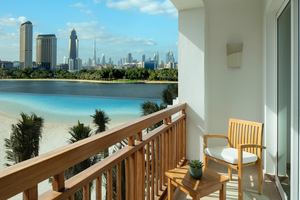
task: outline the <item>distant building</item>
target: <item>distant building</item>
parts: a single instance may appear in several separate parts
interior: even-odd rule
[[[90,67],[91,67],[93,63],[92,64],[92,59],[90,58],[89,57],[87,65]]]
[[[55,34],[41,34],[37,36],[36,41],[36,62],[38,67],[41,67],[49,69],[55,69],[57,61],[57,39],[55,35]]]
[[[156,64],[156,69],[158,67],[160,62],[159,61],[159,54],[160,53],[156,52],[153,57],[153,60]]]
[[[79,40],[78,39],[77,34],[74,28],[71,32],[69,44],[69,71],[78,71],[80,69],[81,65],[81,61],[78,57]]]
[[[144,53],[142,56],[142,62],[145,62],[146,61],[146,57]]]
[[[67,64],[61,64],[57,66],[57,69],[64,70],[68,70],[69,69],[69,65]]]
[[[63,64],[68,64],[68,57],[64,56],[63,59]]]
[[[105,65],[106,63],[106,59],[105,54],[102,54],[101,59],[101,65]]]
[[[1,61],[0,59],[0,68],[13,68],[14,67],[14,63],[9,61]]]
[[[25,68],[27,67],[31,68],[32,66],[32,45],[33,39],[32,23],[29,21],[26,22],[21,24],[20,27],[20,59],[21,67]]]
[[[97,58],[96,45],[96,40],[94,40],[94,46],[93,53],[94,51],[93,60],[93,64],[91,65],[96,66],[97,66],[98,63],[99,65],[99,61],[97,64]]]
[[[177,63],[173,62],[170,62],[165,64],[165,68],[172,69],[176,69],[177,67]]]
[[[109,57],[109,61],[108,64],[113,65],[113,62],[111,57]]]
[[[165,68],[168,68],[175,69],[177,65],[176,64],[174,55],[172,51],[169,51],[166,55],[166,61]]]
[[[131,53],[128,53],[127,57],[127,61],[126,59],[127,63],[132,63],[133,59],[133,58]]]
[[[166,63],[172,62],[170,63],[175,63],[175,59],[174,55],[172,51],[169,51],[166,55]]]
[[[158,68],[157,63],[156,61],[145,61],[147,62],[142,62],[142,67],[149,70],[154,70]]]

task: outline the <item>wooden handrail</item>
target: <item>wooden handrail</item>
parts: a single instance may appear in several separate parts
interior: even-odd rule
[[[30,188],[34,188],[38,183],[49,178],[49,177],[61,175],[65,170],[90,157],[95,155],[107,148],[125,139],[133,136],[145,129],[163,120],[168,119],[174,114],[183,111],[181,116],[185,116],[186,103],[183,103],[140,118],[132,122],[122,125],[99,134],[55,150],[50,152],[12,166],[0,171],[0,197],[4,199],[11,197]],[[152,134],[157,135],[161,134],[165,129],[170,128],[171,124],[163,125],[153,131],[146,139],[145,143],[141,142],[136,148],[135,151],[151,139]],[[61,186],[55,185],[55,190],[51,192],[51,196],[53,197],[60,194]],[[65,183],[67,189],[70,180],[66,180]]]

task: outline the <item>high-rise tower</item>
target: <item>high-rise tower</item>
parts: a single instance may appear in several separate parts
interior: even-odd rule
[[[97,63],[97,59],[96,48],[96,40],[94,40],[94,48],[93,52],[94,50],[93,61],[93,66],[95,66],[100,63]]]
[[[79,41],[75,30],[74,28],[71,32],[69,46],[69,59],[74,59],[78,58],[78,45]]]
[[[78,39],[77,34],[74,28],[71,32],[69,44],[69,71],[78,71],[81,66],[81,61],[78,57],[79,40]]]
[[[56,67],[57,57],[57,39],[55,35],[53,34],[47,34],[45,35],[38,35],[36,39],[36,61],[38,66],[45,67],[50,69],[54,69]]]
[[[23,68],[28,67],[32,67],[32,40],[33,35],[32,30],[32,23],[29,21],[26,22],[21,24],[20,27],[20,61],[21,65]]]

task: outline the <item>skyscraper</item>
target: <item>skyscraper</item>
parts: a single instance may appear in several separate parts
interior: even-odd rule
[[[32,30],[32,23],[29,21],[26,22],[21,24],[20,27],[20,59],[21,67],[25,68],[26,67],[32,67],[32,39],[33,35]]]
[[[96,66],[97,64],[97,59],[96,46],[96,40],[94,40],[94,49],[93,62],[93,66]],[[98,62],[98,64],[99,64],[99,63]]]
[[[106,59],[105,54],[102,54],[101,59],[101,65],[105,65],[106,63]]]
[[[159,52],[156,52],[153,57],[153,61],[155,62],[156,66],[155,68],[158,68],[159,64]]]
[[[36,41],[36,61],[38,66],[40,67],[44,67],[50,69],[55,69],[57,60],[57,39],[55,35],[56,34],[47,34],[41,35],[41,34],[37,36]]]
[[[80,67],[81,60],[78,57],[78,53],[79,41],[75,30],[74,28],[71,32],[69,44],[69,71],[78,71]]]
[[[142,62],[145,62],[146,61],[146,57],[144,53],[142,56]]]
[[[174,63],[175,63],[175,60],[174,55],[172,51],[169,51],[166,55],[166,63],[171,63],[169,62]]]
[[[132,63],[133,60],[132,55],[131,53],[128,53],[127,59],[127,63]]]

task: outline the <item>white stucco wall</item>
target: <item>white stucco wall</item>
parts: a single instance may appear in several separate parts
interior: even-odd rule
[[[202,158],[202,136],[204,132],[221,133],[227,134],[227,124],[230,117],[259,121],[263,121],[263,49],[262,51],[263,43],[263,18],[262,14],[263,8],[261,0],[230,0],[224,1],[214,0],[206,1],[205,7],[179,11],[179,100],[188,104],[187,114],[188,142],[187,154],[189,158]],[[227,68],[226,46],[227,42],[243,42],[243,51],[242,66],[237,69]]]
[[[205,55],[204,50],[204,41],[205,36],[204,31],[204,12],[203,8],[197,8],[181,11],[179,11],[179,42],[178,46],[179,52],[179,101],[188,103],[187,114],[187,157],[191,159],[199,159],[201,148],[201,136],[205,127],[205,80],[204,59]]]
[[[263,78],[262,49],[262,0],[228,0],[224,1],[214,0],[209,0],[205,5],[207,29],[206,34],[206,44],[207,50],[206,57],[207,85],[206,83],[207,120],[208,124],[207,129],[208,132],[219,132],[227,134],[227,126],[229,118],[239,118],[248,120],[263,121]],[[243,42],[242,63],[240,68],[227,68],[226,43]]]

